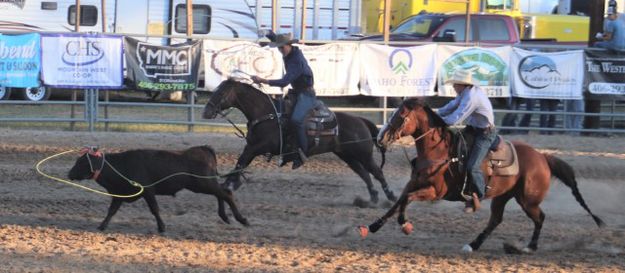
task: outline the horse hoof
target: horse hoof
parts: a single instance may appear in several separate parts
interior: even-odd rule
[[[465,244],[462,248],[462,252],[468,253],[472,253],[473,252],[473,248],[468,244]]]
[[[522,249],[522,253],[527,254],[533,254],[534,252],[534,250],[528,247],[525,247]]]
[[[367,227],[365,226],[359,226],[358,229],[359,233],[361,238],[364,239],[368,236],[369,231]]]
[[[405,222],[402,226],[402,232],[407,235],[411,234],[413,230],[413,225],[409,222]]]

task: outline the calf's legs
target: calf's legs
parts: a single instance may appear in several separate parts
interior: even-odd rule
[[[113,215],[117,212],[120,207],[122,203],[122,199],[120,198],[113,198],[110,205],[108,210],[107,215],[103,221],[98,228],[99,230],[104,231],[108,225]]]
[[[159,208],[154,194],[152,193],[148,193],[146,192],[143,196],[143,197],[146,201],[152,214],[155,216],[157,223],[158,228],[158,232],[161,233],[165,231],[165,226],[160,216],[159,212]]]

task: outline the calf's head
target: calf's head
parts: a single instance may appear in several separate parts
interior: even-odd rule
[[[103,153],[94,147],[85,147],[80,152],[80,157],[76,161],[74,165],[70,170],[68,174],[68,178],[72,180],[97,179],[104,165],[104,157]]]

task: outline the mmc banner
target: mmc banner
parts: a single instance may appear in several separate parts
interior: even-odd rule
[[[361,90],[363,95],[376,96],[391,96],[395,97],[412,96],[433,96],[435,83],[436,69],[436,50],[437,46],[434,44],[421,46],[407,47],[394,47],[372,44],[361,44],[360,48],[361,76]],[[340,73],[346,73],[349,71],[336,71]]]
[[[210,90],[215,89],[221,82],[230,78],[237,78],[243,82],[251,83],[250,76],[255,75],[263,78],[272,79],[278,79],[282,77],[284,68],[281,54],[276,48],[262,47],[256,43],[239,41],[211,40],[204,40],[204,67],[205,87]],[[270,87],[267,85],[261,85],[261,89],[266,93],[273,94],[282,94],[282,90],[277,87]]]
[[[42,58],[42,79],[45,84],[55,87],[78,88],[98,88],[117,89],[122,87],[123,80],[122,57],[122,39],[118,36],[75,34],[42,34],[41,38]]]
[[[581,50],[547,53],[523,50],[515,47],[513,51],[511,64],[514,82],[514,89],[513,96],[525,98],[548,99],[582,99],[583,69],[583,56]]]
[[[125,37],[124,44],[127,67],[127,77],[135,89],[153,91],[190,91],[196,89],[199,75],[199,68],[201,57],[202,43],[199,41],[168,46],[155,45],[140,41],[129,37]]]
[[[511,47],[507,46],[490,48],[465,47],[442,45],[438,47],[437,57],[439,66],[438,83],[438,90],[439,96],[454,97],[456,94],[451,85],[445,85],[444,82],[450,78],[456,69],[460,68],[471,71],[473,76],[473,80],[486,92],[489,97],[510,97],[510,91],[509,64]]]
[[[0,34],[0,86],[26,88],[39,86],[40,56],[40,36],[36,33],[31,34],[17,35],[4,35]]]
[[[602,96],[615,95],[621,96],[625,95],[625,56],[619,56],[606,51],[592,50],[585,50],[585,66],[584,64],[585,78],[586,82],[584,87],[590,94]]]

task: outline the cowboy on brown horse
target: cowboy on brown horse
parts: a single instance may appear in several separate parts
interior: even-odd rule
[[[466,120],[466,125],[465,132],[473,136],[474,140],[467,163],[467,168],[468,178],[472,187],[467,188],[470,193],[462,193],[468,201],[466,202],[465,212],[470,213],[476,211],[480,206],[480,200],[484,197],[486,189],[485,177],[481,169],[481,165],[491,146],[497,137],[494,125],[494,115],[493,108],[486,94],[473,80],[471,72],[459,68],[445,84],[453,84],[453,88],[458,93],[457,97],[438,110],[438,113],[447,125],[453,125],[458,124]]]

